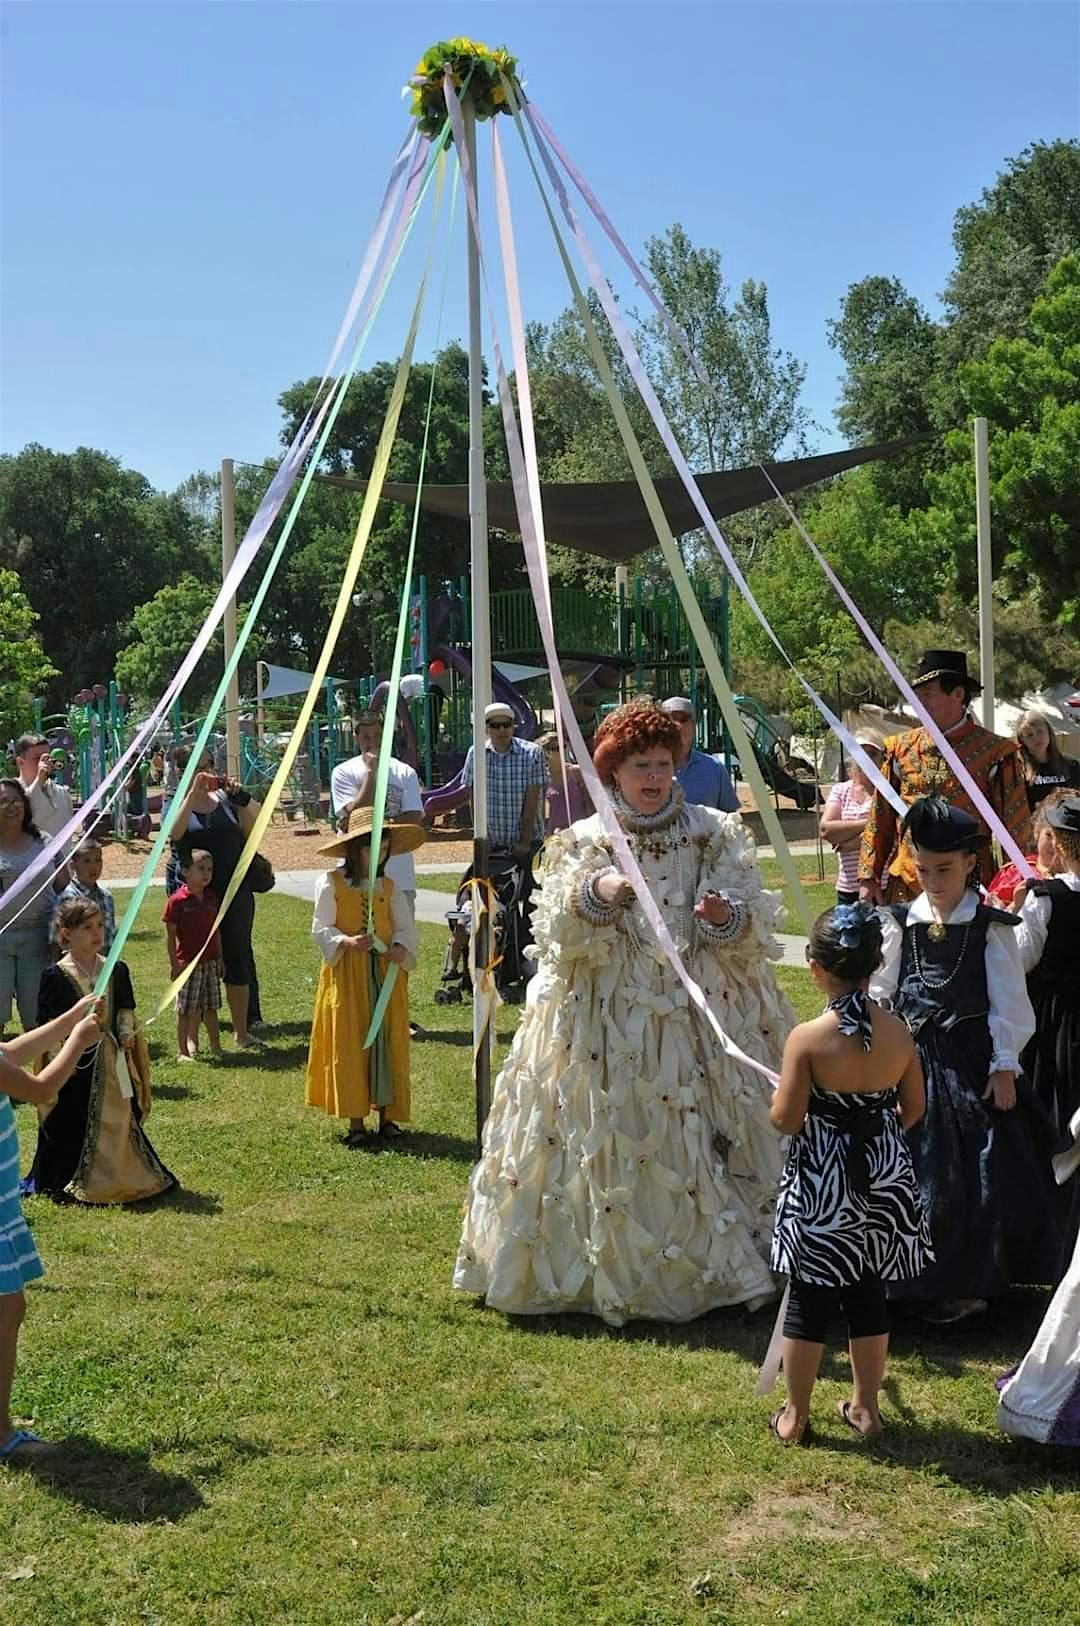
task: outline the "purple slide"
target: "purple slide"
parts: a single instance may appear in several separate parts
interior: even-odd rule
[[[526,739],[533,739],[539,731],[539,722],[533,709],[517,688],[494,667],[492,674],[492,697],[509,705],[514,715],[516,735]],[[436,789],[423,793],[424,813],[434,817],[451,811],[464,803],[470,794],[461,769],[450,781]],[[438,646],[432,653],[432,658],[439,659],[471,681],[472,667],[469,655],[446,646]]]

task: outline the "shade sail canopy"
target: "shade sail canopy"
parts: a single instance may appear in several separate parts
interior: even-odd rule
[[[547,539],[622,564],[656,545],[656,534],[636,480],[603,482],[545,483],[542,488]],[[890,458],[935,438],[925,433],[879,444],[763,465],[775,486],[786,495],[868,462]],[[714,518],[721,519],[771,500],[775,494],[761,465],[753,465],[735,470],[697,475],[698,484]],[[675,536],[701,528],[699,515],[680,478],[657,479],[656,489]],[[422,509],[463,522],[468,518],[468,485],[424,486],[420,498]],[[507,482],[488,482],[488,523],[494,530],[518,531],[518,520],[512,485]],[[416,485],[386,483],[383,498],[411,506],[416,503]],[[367,482],[346,476],[316,475],[317,480],[347,488],[363,488]]]

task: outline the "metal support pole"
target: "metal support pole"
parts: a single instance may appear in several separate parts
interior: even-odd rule
[[[265,686],[265,674],[267,670],[267,663],[261,660],[256,660],[256,746],[257,754],[261,757],[265,732],[265,718],[263,694]]]
[[[483,435],[483,371],[479,250],[471,226],[466,232],[469,318],[469,505],[471,557],[471,650],[474,764],[473,769],[473,875],[481,883],[473,906],[474,962],[479,974],[490,961],[490,920],[486,906],[488,894],[485,885],[490,873],[490,848],[488,828],[486,738],[485,712],[491,696],[491,632],[490,627],[487,501]],[[492,1032],[487,1005],[474,987],[473,1012],[474,1070],[477,1146],[490,1108]],[[479,192],[476,153],[475,112],[471,96],[466,96],[462,105],[467,160],[478,196]]]
[[[995,682],[993,606],[992,599],[993,573],[988,455],[988,421],[984,416],[974,419],[974,441],[978,574],[978,598],[980,653],[981,710],[983,726],[992,732],[994,727],[994,686]]]
[[[221,471],[222,579],[223,583],[233,565],[235,553],[235,484],[233,460],[222,459]],[[228,685],[226,696],[226,755],[227,773],[230,778],[240,780],[239,675],[234,673]],[[237,628],[235,595],[227,601],[224,619],[224,657],[227,666],[235,649]]]

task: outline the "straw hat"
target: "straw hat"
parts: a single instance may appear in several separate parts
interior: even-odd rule
[[[371,835],[375,811],[370,806],[354,810],[350,815],[347,832],[318,849],[319,854],[329,856],[343,853],[350,843],[359,837]],[[383,825],[382,833],[384,838],[389,838],[391,856],[412,852],[424,844],[427,838],[426,831],[419,825],[406,822],[399,823],[387,820]]]

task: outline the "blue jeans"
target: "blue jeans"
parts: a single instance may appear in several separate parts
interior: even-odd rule
[[[42,974],[49,962],[48,924],[46,920],[36,924],[11,926],[0,932],[0,1030],[5,1027],[10,1017],[12,997],[14,996],[24,1031],[36,1027],[39,989]]]

